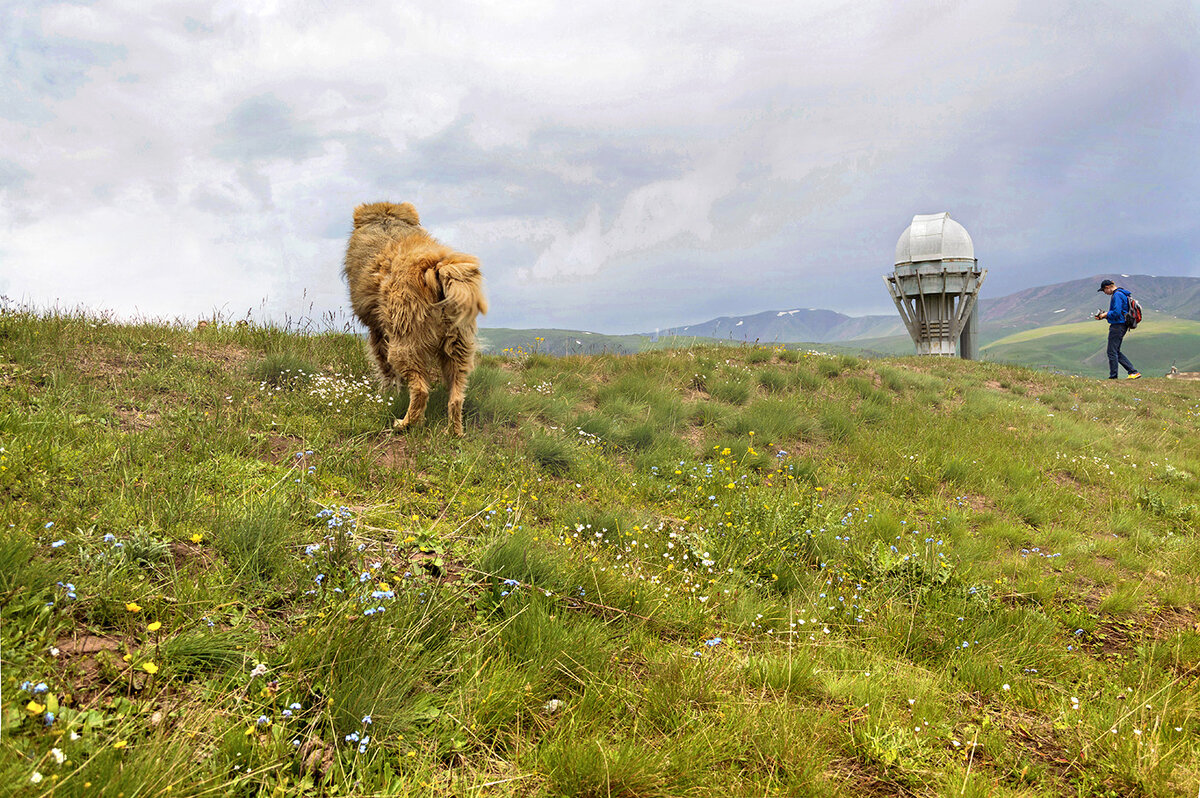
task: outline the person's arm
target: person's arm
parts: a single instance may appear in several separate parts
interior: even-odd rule
[[[1118,324],[1125,321],[1128,308],[1128,301],[1125,294],[1120,292],[1114,292],[1106,318],[1110,324]]]

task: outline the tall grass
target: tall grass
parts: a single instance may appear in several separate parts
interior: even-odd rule
[[[908,358],[870,360],[762,347],[697,347],[635,355],[485,357],[473,374],[466,403],[467,436],[451,441],[437,421],[397,436],[387,431],[405,396],[378,397],[358,338],[233,326],[123,325],[98,317],[0,312],[0,518],[0,600],[3,667],[0,776],[13,794],[450,795],[1068,794],[1169,796],[1191,791],[1199,761],[1195,576],[1200,404],[1190,386],[1146,379],[1117,394],[1100,385],[999,364]]]

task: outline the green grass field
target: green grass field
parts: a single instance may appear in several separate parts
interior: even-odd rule
[[[1149,378],[1116,384],[989,362],[913,358],[869,359],[763,347],[699,347],[553,358],[536,352],[484,357],[470,384],[465,439],[447,437],[443,391],[434,393],[429,424],[400,437],[385,432],[407,401],[374,392],[359,338],[217,324],[198,330],[77,315],[0,314],[0,785],[17,796],[306,795],[559,796],[1195,796],[1200,775],[1200,384]]]

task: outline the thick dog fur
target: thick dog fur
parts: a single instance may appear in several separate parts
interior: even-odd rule
[[[463,434],[462,411],[468,377],[475,363],[476,316],[487,311],[478,259],[441,244],[422,228],[416,209],[412,205],[383,202],[359,205],[354,212],[354,229],[348,244],[344,268],[354,313],[368,328],[367,350],[383,389],[408,385],[410,400],[405,417],[394,422],[394,429],[401,430],[420,422],[428,399],[430,385],[438,375],[449,388],[448,416],[453,434]]]

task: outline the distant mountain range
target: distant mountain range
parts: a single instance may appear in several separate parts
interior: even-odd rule
[[[796,342],[845,342],[907,335],[898,314],[861,316],[857,317],[823,309],[801,308],[766,312],[742,316],[726,316],[690,325],[663,329],[656,333],[660,336],[693,336],[748,342],[773,343]],[[983,340],[1000,338],[1013,332],[1086,320],[1096,310],[1107,306],[1107,298],[1096,292],[1102,275],[1063,283],[1028,289],[996,299],[981,299],[980,335]],[[1123,275],[1115,278],[1136,296],[1146,309],[1178,318],[1200,320],[1200,278]],[[642,333],[652,339],[655,333]]]
[[[766,311],[755,314],[734,317],[726,316],[690,325],[667,328],[651,333],[642,333],[649,337],[697,337],[763,343],[807,342],[819,343],[891,336],[903,333],[904,327],[898,315],[887,316],[877,315],[856,317],[825,309],[802,308],[777,311]]]
[[[1096,291],[1102,278],[1108,277],[1129,290],[1148,311],[1176,318],[1200,321],[1200,278],[1186,277],[1160,277],[1145,275],[1097,275],[1079,280],[1028,289],[1001,298],[982,300],[981,327],[994,326],[1005,335],[1017,331],[1087,320],[1093,311],[1108,308],[1108,298]]]
[[[1133,335],[1148,355],[1147,374],[1176,362],[1181,369],[1200,367],[1200,278],[1139,275],[1096,275],[1078,280],[1027,289],[998,298],[983,298],[980,303],[980,341],[982,357],[1085,373],[1095,369],[1103,358],[1103,330],[1087,326],[1065,327],[1091,320],[1092,312],[1107,308],[1108,298],[1096,292],[1101,279],[1108,276],[1133,292],[1145,309],[1147,320]],[[827,351],[860,351],[868,354],[911,355],[914,348],[898,314],[853,316],[826,309],[791,308],[738,316],[725,316],[698,323],[632,335],[605,335],[575,330],[481,328],[481,348],[488,353],[539,351],[557,355],[640,351],[648,348],[720,341],[742,343],[819,345]]]

